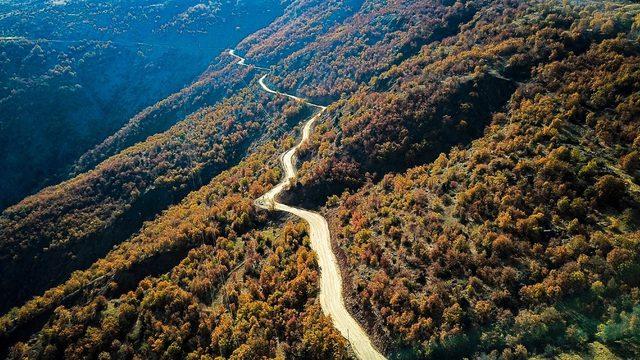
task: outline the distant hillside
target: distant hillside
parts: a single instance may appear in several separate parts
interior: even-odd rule
[[[0,3],[0,94],[0,180],[0,210],[17,202],[26,195],[66,178],[71,164],[82,154],[112,134],[137,113],[192,82],[222,50],[268,23],[283,11],[279,1],[252,0],[245,2],[211,1],[207,3],[192,1],[170,1],[156,4],[148,1],[21,1]]]
[[[120,129],[80,157],[73,167],[73,175],[92,169],[98,163],[149,136],[167,129],[190,113],[206,105],[211,104],[247,85],[245,79],[229,76],[227,64],[232,60],[225,52],[195,82],[140,112],[133,117]],[[352,1],[312,1],[292,2],[286,9],[285,14],[268,26],[245,39],[238,47],[244,52],[249,44],[252,44],[249,49],[258,49],[265,44],[260,39],[267,34],[275,40],[280,51],[279,56],[286,56],[328,30],[334,24],[354,12],[360,4],[359,0]],[[285,34],[282,29],[291,29],[293,22],[301,25],[295,34]],[[281,37],[287,37],[288,41],[280,41]],[[262,65],[267,65],[272,62],[266,62]],[[260,61],[267,61],[261,58]],[[251,60],[256,64],[256,60]]]

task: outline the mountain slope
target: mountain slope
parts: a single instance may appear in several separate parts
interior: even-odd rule
[[[622,357],[634,357],[633,338],[638,331],[623,320],[637,308],[637,250],[639,205],[637,155],[638,135],[638,55],[636,26],[630,21],[640,8],[618,6],[586,13],[562,8],[546,13],[539,8],[498,14],[522,21],[501,21],[506,29],[497,33],[494,18],[485,28],[493,38],[483,48],[481,28],[469,28],[464,38],[474,38],[473,49],[465,51],[463,42],[454,40],[444,60],[434,60],[425,54],[381,77],[392,84],[393,93],[431,93],[430,81],[437,81],[441,92],[444,83],[437,73],[467,71],[496,77],[493,68],[521,82],[503,111],[488,117],[476,111],[465,115],[451,113],[446,121],[462,132],[484,117],[489,125],[481,139],[471,142],[471,147],[416,160],[431,164],[384,177],[377,185],[367,184],[353,194],[330,198],[329,213],[350,284],[348,293],[354,310],[389,344],[391,356],[440,358],[470,356],[486,353],[504,357],[543,353],[548,356],[569,350],[582,352],[586,344],[595,340],[608,343]],[[361,102],[336,108],[339,125],[327,124],[309,147],[326,160],[309,153],[310,162],[293,199],[340,193],[345,187],[360,187],[370,171],[375,182],[394,163],[396,168],[412,164],[414,154],[425,155],[414,135],[434,115],[419,118],[419,126],[393,121],[411,121],[415,116],[406,114],[407,105],[399,105],[364,90]],[[449,140],[453,134],[426,133],[427,150],[441,136]],[[526,63],[532,64],[531,79],[523,78]],[[468,66],[480,59],[486,69]],[[602,19],[615,19],[606,28]],[[540,33],[551,43],[542,44]],[[476,85],[478,93],[488,90]],[[411,83],[412,72],[419,76]],[[436,111],[435,119],[445,118]]]
[[[640,204],[640,98],[640,5],[624,1],[403,1],[323,2],[310,0],[291,3],[281,18],[237,44],[237,53],[264,69],[238,66],[237,60],[223,53],[195,85],[138,117],[78,164],[76,178],[46,189],[3,212],[0,239],[8,286],[23,297],[6,303],[18,305],[0,318],[0,344],[10,358],[51,357],[79,358],[94,357],[352,358],[359,355],[322,312],[322,275],[312,249],[318,249],[313,226],[259,209],[253,202],[283,179],[279,153],[297,144],[303,124],[314,108],[260,91],[260,77],[273,91],[309,98],[328,107],[316,118],[308,139],[293,156],[299,168],[277,200],[327,219],[348,312],[387,358],[638,358],[638,236]],[[57,277],[33,275],[40,288],[21,288],[19,270],[35,266],[60,269],[60,253],[72,265]],[[217,88],[221,98],[199,99]],[[155,205],[139,213],[137,201]],[[210,101],[218,102],[210,108],[197,109]]]

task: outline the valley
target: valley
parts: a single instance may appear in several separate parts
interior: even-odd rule
[[[246,4],[233,4],[227,1],[213,2],[201,7],[197,1],[170,1],[156,5],[143,1],[122,2],[96,1],[77,1],[57,3],[43,0],[31,2],[20,1],[0,4],[0,44],[0,112],[2,116],[0,125],[0,211],[45,187],[68,179],[78,171],[76,164],[83,154],[90,152],[132,118],[145,116],[157,102],[190,86],[214,60],[215,54],[268,23],[282,11],[275,1],[250,1]],[[180,116],[185,117],[208,101],[211,105],[219,98],[217,94],[205,99],[195,108],[182,107]],[[167,109],[159,111],[169,116]],[[135,141],[143,141],[149,134]]]

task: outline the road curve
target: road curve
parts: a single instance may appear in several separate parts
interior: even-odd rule
[[[255,68],[267,71],[270,71],[270,69],[263,67],[262,67],[255,65],[250,65],[245,63],[246,59],[236,54],[234,49],[230,49],[228,52],[229,55],[237,59],[238,61],[235,63],[238,65],[245,66],[249,67],[250,66],[256,67]]]
[[[342,294],[342,280],[337,260],[332,250],[329,227],[325,218],[317,213],[278,202],[277,198],[280,193],[291,185],[297,175],[297,170],[295,166],[295,155],[300,146],[309,138],[313,124],[323,113],[326,107],[312,103],[302,98],[296,96],[271,89],[265,83],[266,74],[259,79],[259,84],[263,90],[274,95],[283,96],[319,109],[320,110],[305,122],[300,141],[292,148],[283,153],[280,158],[285,175],[281,182],[259,198],[255,200],[255,205],[263,209],[283,211],[302,218],[309,224],[311,245],[312,249],[317,253],[320,270],[320,301],[323,312],[330,317],[335,327],[350,343],[357,357],[361,359],[385,359],[383,355],[375,349],[366,333],[355,319],[350,315],[345,306]],[[237,58],[239,65],[248,66],[244,59],[230,50],[229,54]]]
[[[234,49],[230,49],[227,53],[238,60],[236,63],[236,64],[244,66],[248,66],[245,63],[245,58],[241,57],[236,54]]]

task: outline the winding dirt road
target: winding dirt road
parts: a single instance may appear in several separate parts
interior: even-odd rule
[[[318,261],[320,268],[320,301],[323,312],[330,317],[335,327],[350,343],[357,357],[361,359],[386,359],[373,346],[368,336],[356,320],[350,315],[345,306],[342,294],[342,280],[337,260],[332,250],[329,227],[325,218],[318,213],[280,203],[277,198],[280,193],[289,187],[297,175],[295,155],[300,146],[309,138],[313,124],[323,113],[326,107],[312,103],[299,97],[274,90],[265,85],[266,74],[259,79],[259,84],[263,90],[274,95],[283,96],[319,109],[304,125],[300,141],[292,148],[283,153],[280,158],[285,175],[282,181],[255,201],[255,205],[263,209],[284,211],[304,219],[309,225],[311,246],[318,256]],[[231,49],[228,54],[238,59],[237,65],[250,66],[245,63],[245,59],[235,54]]]

